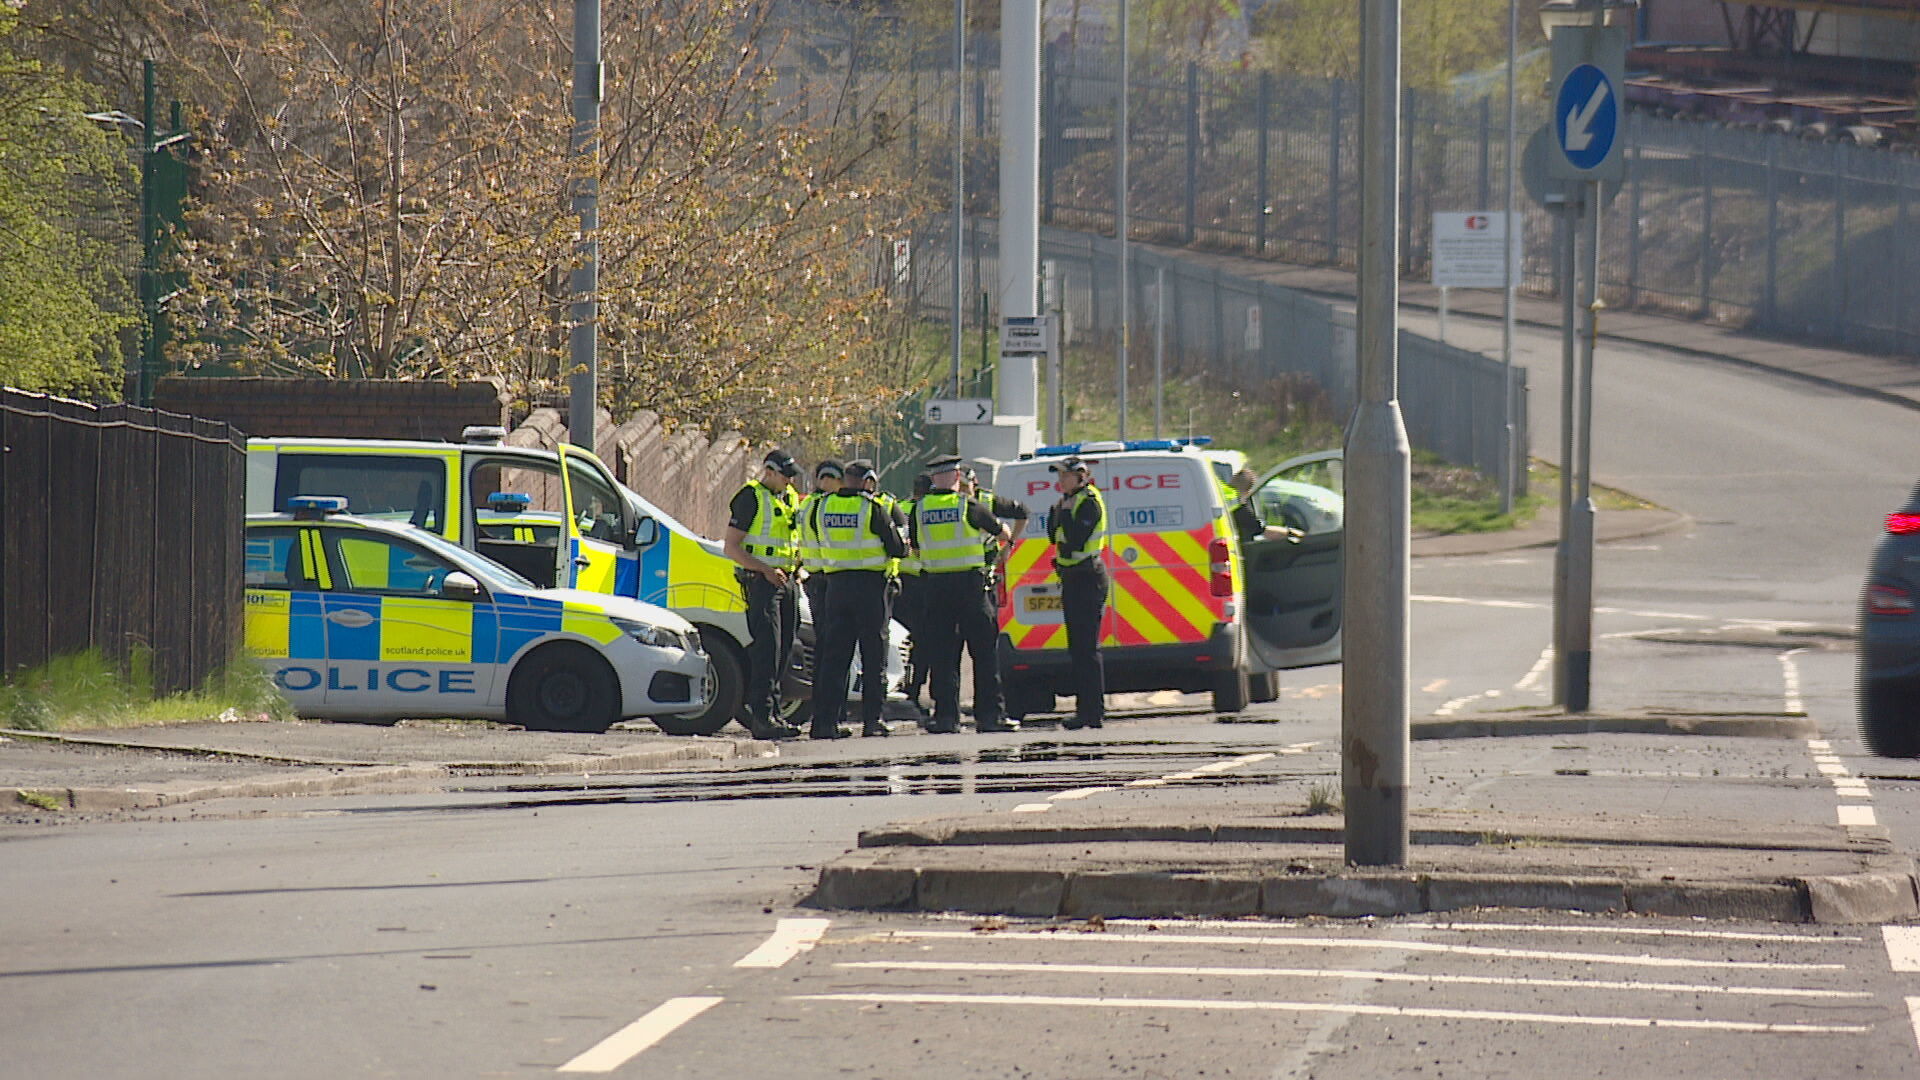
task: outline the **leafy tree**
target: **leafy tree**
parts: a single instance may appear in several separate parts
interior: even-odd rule
[[[114,393],[119,383],[118,335],[138,321],[130,289],[139,251],[131,242],[132,174],[123,137],[88,120],[86,114],[99,108],[97,95],[84,84],[25,55],[26,38],[15,11],[0,2],[0,382],[22,388],[94,396]]]
[[[1408,0],[1402,6],[1402,65],[1405,84],[1421,88],[1439,88],[1453,77],[1494,62],[1505,55],[1506,7],[1467,0]],[[1254,16],[1254,30],[1263,62],[1275,71],[1308,76],[1358,78],[1361,8],[1351,0],[1270,0]],[[1521,25],[1522,34],[1539,34],[1529,10]]]

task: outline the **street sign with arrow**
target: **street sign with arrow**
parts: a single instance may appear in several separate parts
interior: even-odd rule
[[[991,424],[994,418],[993,401],[987,398],[971,398],[967,399],[934,399],[926,402],[924,416],[926,423],[951,425],[962,424]]]

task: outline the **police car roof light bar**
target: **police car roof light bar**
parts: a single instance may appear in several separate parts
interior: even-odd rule
[[[1215,441],[1213,437],[1209,435],[1201,435],[1197,436],[1189,436],[1177,438],[1175,441],[1185,445],[1196,446],[1209,446]]]
[[[1078,453],[1082,444],[1076,443],[1058,444],[1039,447],[1033,452],[1033,456],[1068,456]]]
[[[532,500],[530,494],[517,492],[494,492],[488,496],[488,508],[503,513],[516,513],[530,508]]]
[[[287,501],[287,507],[297,519],[308,520],[323,518],[329,514],[344,513],[348,506],[348,498],[340,496],[323,496],[302,495],[290,497]]]

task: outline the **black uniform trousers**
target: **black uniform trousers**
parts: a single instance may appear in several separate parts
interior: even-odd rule
[[[1085,563],[1059,569],[1069,657],[1072,669],[1077,725],[1090,725],[1103,723],[1105,683],[1100,644],[1103,618],[1109,595],[1109,578],[1099,559],[1090,559]]]
[[[923,627],[926,620],[925,583],[927,575],[921,574],[902,574],[899,579],[900,590],[894,604],[893,616],[910,634],[909,672],[911,687],[909,692],[923,685],[929,674],[928,663],[930,654],[926,647],[926,633]]]
[[[974,714],[977,725],[995,726],[1003,720],[1004,708],[997,652],[998,624],[983,570],[924,573],[922,625],[925,629],[930,662],[933,715],[930,731],[955,731],[959,717],[959,674],[960,648],[964,644],[973,661]]]
[[[862,689],[862,722],[867,728],[881,722],[886,698],[887,661],[886,657],[889,598],[887,576],[879,570],[842,570],[825,575],[823,611],[817,608],[814,613],[819,661],[814,686],[814,730],[830,731],[845,718],[847,707],[847,686],[854,652],[857,646],[863,670]]]
[[[741,585],[746,605],[747,627],[751,640],[747,648],[748,667],[743,705],[751,726],[765,727],[780,713],[780,686],[789,661],[798,625],[798,603],[792,579],[785,586],[776,586],[760,575],[740,573],[735,578]]]

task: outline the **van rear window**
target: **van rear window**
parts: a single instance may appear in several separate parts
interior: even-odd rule
[[[284,513],[290,498],[302,495],[343,496],[348,500],[348,513],[411,523],[435,532],[441,532],[446,503],[445,461],[437,457],[283,453],[279,455],[273,509]]]
[[[1217,497],[1209,469],[1198,458],[1169,460],[1158,457],[1120,458],[1093,464],[1092,475],[1106,502],[1110,531],[1161,532],[1192,530],[1211,523],[1217,513]],[[1037,516],[1047,513],[1059,497],[1053,486],[1053,475],[1042,464],[1024,462],[1001,468],[1002,479],[997,481],[996,491],[1024,502]],[[1045,519],[1031,523],[1027,535],[1044,535]]]

